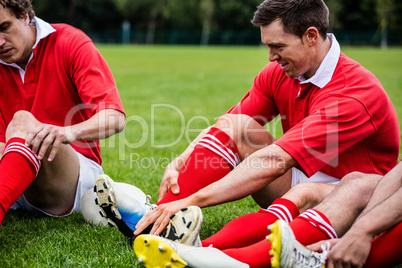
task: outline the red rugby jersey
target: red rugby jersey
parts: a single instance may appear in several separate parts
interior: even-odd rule
[[[102,109],[113,109],[124,112],[114,78],[107,64],[89,37],[79,30],[71,26],[63,24],[52,24],[56,31],[40,41],[33,51],[34,55],[25,72],[25,81],[23,82],[17,68],[0,64],[0,141],[5,142],[5,131],[15,112],[22,110],[30,111],[38,120],[44,123],[60,126],[73,125],[87,120]],[[78,152],[100,164],[101,160],[99,141],[75,141],[70,145]]]
[[[331,81],[322,88],[309,83],[301,84],[299,80],[287,77],[276,62],[269,63],[255,79],[253,86],[239,104],[230,109],[228,113],[239,113],[248,115],[254,118],[263,125],[280,114],[284,135],[275,142],[279,146],[289,153],[297,162],[306,175],[310,176],[319,171],[337,178],[341,178],[348,173],[355,171],[370,173],[384,174],[397,164],[400,144],[399,124],[395,110],[389,98],[377,78],[358,63],[341,53]]]

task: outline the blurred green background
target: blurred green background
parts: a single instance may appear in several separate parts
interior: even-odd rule
[[[106,43],[166,44],[237,45],[258,45],[260,41],[259,29],[253,26],[250,22],[257,5],[263,0],[118,0],[33,0],[33,5],[38,16],[50,22],[63,22],[76,26],[88,34],[95,42]],[[334,32],[342,45],[370,45],[375,46],[402,45],[402,1],[396,0],[325,0],[330,10],[330,32]]]

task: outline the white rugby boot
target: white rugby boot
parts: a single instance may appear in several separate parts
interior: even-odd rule
[[[326,260],[330,247],[329,241],[322,246],[323,252],[321,253],[315,252],[310,250],[301,244],[296,240],[292,230],[286,222],[282,220],[278,220],[273,224],[267,227],[271,234],[266,237],[272,243],[272,248],[269,253],[271,256],[271,267],[274,268],[314,268],[324,268]]]
[[[173,241],[189,246],[202,247],[201,242],[199,234],[203,220],[202,212],[200,207],[195,206],[189,206],[191,207],[181,209],[179,212],[171,216],[169,224],[165,229],[161,236]]]
[[[94,189],[92,188],[87,191],[84,194],[81,198],[81,211],[85,219],[89,222],[95,225],[100,225],[105,226],[109,225],[106,219],[100,215],[99,211],[99,207],[95,202],[96,197],[96,193],[92,190]]]
[[[105,174],[101,174],[96,180],[94,190],[96,197],[95,202],[99,207],[100,215],[105,218],[110,226],[114,226],[129,239],[134,239],[134,234],[135,226],[144,215],[155,208],[157,206],[149,204],[151,198],[138,188],[130,184],[114,182],[110,177]]]
[[[139,262],[143,264],[147,268],[165,267],[178,268],[184,267],[203,268],[248,268],[249,265],[232,258],[216,248],[210,247],[193,247],[174,242],[168,239],[153,235],[139,235],[134,242],[134,250],[137,256]]]

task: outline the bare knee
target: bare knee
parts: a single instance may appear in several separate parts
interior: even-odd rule
[[[251,117],[247,115],[241,114],[225,114],[217,120],[215,127],[220,129],[226,133],[233,139],[237,146],[243,159],[252,153],[271,144],[275,141],[274,137],[263,127],[255,120]]]
[[[255,126],[256,123],[260,126],[253,118],[247,115],[241,114],[226,114],[220,117],[219,117],[215,125],[215,127],[219,128],[225,132],[233,138],[242,136],[244,135],[243,130],[251,126]]]
[[[12,119],[7,128],[6,133],[6,138],[7,140],[13,137],[17,137],[26,138],[27,135],[30,130],[38,125],[40,123],[36,119],[30,112],[22,110],[20,110],[15,113]]]
[[[328,184],[320,183],[304,182],[296,185],[289,190],[283,197],[293,202],[298,208],[301,213],[307,210],[307,209],[312,208],[319,204],[336,186]]]
[[[340,182],[338,187],[347,187],[349,191],[354,194],[349,196],[349,198],[354,198],[353,202],[355,202],[359,207],[364,208],[367,204],[377,184],[382,177],[381,175],[375,174],[367,174],[359,172],[352,172],[343,177]]]

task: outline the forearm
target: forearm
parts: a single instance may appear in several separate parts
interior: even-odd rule
[[[247,173],[239,166],[226,176],[220,180],[200,190],[189,197],[189,204],[201,207],[208,207],[216,205],[241,199],[255,192],[263,187],[267,184],[275,179],[275,176],[264,177],[257,173],[252,172]]]
[[[373,238],[396,224],[402,221],[402,187],[400,187],[395,193],[388,198],[377,205],[364,215],[357,220],[352,226],[351,231],[359,231],[371,236]]]
[[[278,146],[274,145],[271,145],[254,153],[251,155],[231,172],[220,180],[202,189],[188,198],[188,202],[192,205],[196,205],[200,207],[206,207],[215,205],[240,199],[254,193],[284,174],[292,167],[296,164],[293,158]]]
[[[110,109],[106,109],[100,111],[93,116],[89,119],[85,121],[67,128],[67,136],[72,135],[74,140],[98,140],[107,138],[115,134],[120,132],[124,129],[125,119],[124,114],[119,111]]]
[[[360,215],[358,219],[362,217],[366,214],[377,205],[391,196],[400,188],[402,187],[402,162],[401,162],[385,175],[380,179],[369,201],[366,207]]]

